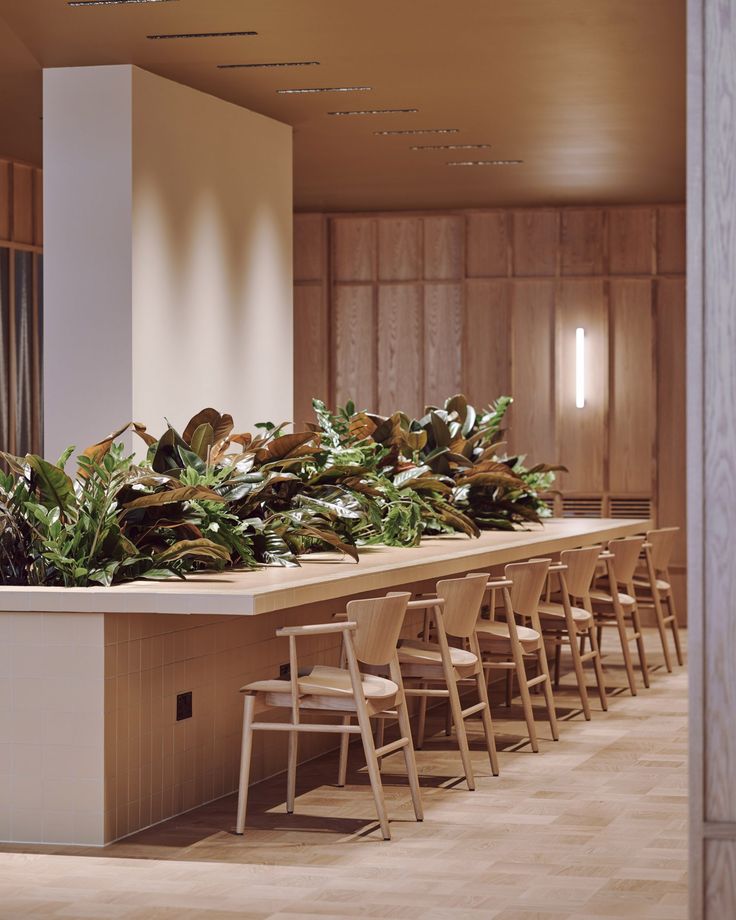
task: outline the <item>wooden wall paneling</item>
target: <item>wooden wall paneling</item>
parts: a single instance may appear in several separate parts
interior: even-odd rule
[[[673,561],[683,565],[686,560],[686,460],[683,445],[686,430],[685,329],[685,279],[660,279],[656,283],[656,349],[658,402],[657,421],[657,496],[658,522],[660,526],[679,526],[681,530]]]
[[[611,275],[647,275],[654,274],[656,270],[655,211],[651,208],[613,208],[608,211],[608,238],[609,270]]]
[[[355,285],[339,284],[334,287],[334,341],[333,362],[336,405],[343,405],[352,398],[358,408],[376,411],[376,332],[374,298],[374,287],[367,285]]]
[[[511,243],[509,231],[509,216],[506,210],[483,212],[472,212],[467,215],[466,230],[466,274],[467,278],[505,277],[509,274],[511,259]]]
[[[344,218],[340,217],[331,219],[331,234],[333,242],[333,280],[338,281],[371,281],[375,279],[376,259],[376,220],[369,217],[358,217]]]
[[[526,453],[528,462],[533,465],[538,462],[556,462],[558,455],[555,406],[557,384],[555,376],[555,283],[550,280],[510,281],[511,321],[511,394],[515,400],[509,415],[508,447],[510,452],[519,451]]]
[[[460,392],[462,387],[463,318],[463,290],[460,284],[437,283],[424,285],[424,398],[427,404],[442,406],[447,398]]]
[[[327,260],[326,218],[320,214],[295,214],[293,231],[294,243],[294,282],[317,281],[325,280]]]
[[[509,282],[505,280],[486,280],[474,279],[465,282],[465,306],[463,376],[462,389],[471,403],[477,406],[486,406],[501,395],[510,395],[510,327]]]
[[[603,209],[585,208],[578,209],[566,208],[561,211],[560,220],[560,270],[563,275],[602,275],[606,273],[607,259],[605,240],[605,213]]]
[[[533,210],[526,209],[512,212],[513,230],[513,275],[517,277],[538,276],[553,276],[557,275],[558,261],[559,211],[551,209]]]
[[[558,399],[557,403],[559,452],[560,462],[569,468],[569,472],[560,476],[561,487],[570,492],[597,493],[606,491],[608,376],[608,313],[603,280],[562,280],[558,286],[556,319]],[[575,408],[575,334],[577,326],[585,329],[585,407]]]
[[[299,284],[294,289],[294,421],[299,431],[305,421],[313,421],[312,398],[318,398],[331,405],[329,371],[329,340],[330,336],[328,306],[325,288],[320,284]]]
[[[12,200],[12,219],[11,236],[14,242],[26,244],[34,244],[33,198],[34,172],[32,167],[17,163],[13,165],[12,174],[13,191]]]
[[[10,241],[11,233],[11,165],[9,161],[4,160],[0,160],[0,240]]]
[[[661,207],[657,209],[657,274],[684,274],[686,269],[686,244],[685,240],[686,224],[685,206],[675,206]]]
[[[39,169],[34,169],[33,178],[33,241],[36,246],[43,246],[43,172]]]
[[[422,220],[414,217],[399,218],[383,217],[378,219],[378,277],[380,281],[421,280],[422,274]]]
[[[422,285],[394,284],[383,284],[378,287],[378,365],[377,375],[378,412],[387,415],[400,409],[418,418],[424,407],[423,382],[423,342]]]
[[[424,247],[424,276],[426,280],[459,280],[464,277],[465,267],[464,250],[465,220],[463,216],[429,216],[423,219]]]
[[[653,497],[653,470],[656,424],[656,398],[654,356],[653,297],[652,282],[648,279],[613,279],[609,287],[610,311],[610,355],[611,367],[609,443],[609,488],[612,493],[639,493]]]

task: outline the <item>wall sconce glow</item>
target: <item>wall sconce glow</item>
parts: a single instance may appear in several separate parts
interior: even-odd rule
[[[584,328],[578,327],[576,331],[576,408],[582,408],[585,406],[585,335]]]

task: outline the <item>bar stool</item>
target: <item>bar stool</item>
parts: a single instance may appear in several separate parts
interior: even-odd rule
[[[558,741],[559,733],[551,681],[539,614],[540,597],[548,575],[551,559],[540,559],[506,565],[504,570],[505,580],[492,579],[487,585],[492,591],[492,617],[495,607],[495,591],[501,589],[506,618],[506,622],[480,619],[476,629],[484,657],[483,664],[489,677],[492,669],[504,669],[511,678],[516,673],[531,749],[536,753],[539,749],[530,690],[539,685],[543,693],[553,740]],[[536,663],[536,675],[529,678],[526,671],[525,659],[531,659]],[[516,621],[517,616],[522,621],[520,626]],[[524,624],[531,622],[531,628]]]
[[[636,642],[644,686],[649,687],[649,674],[633,580],[644,539],[642,536],[610,541],[607,552],[601,553],[600,558],[605,562],[607,583],[606,588],[595,587],[590,591],[599,647],[604,626],[617,626],[630,691],[633,696],[638,695],[629,643]],[[633,633],[628,633],[627,620],[633,627]]]
[[[406,687],[405,695],[420,697],[419,722],[416,747],[421,748],[424,737],[427,699],[448,698],[467,785],[470,791],[476,789],[465,724],[466,719],[478,713],[481,717],[487,749],[493,775],[498,775],[499,769],[487,689],[476,628],[488,580],[487,574],[473,574],[466,577],[439,581],[436,587],[436,596],[414,600],[409,603],[409,609],[425,609],[427,613],[422,640],[401,640],[397,651],[403,678],[418,682],[418,686]],[[459,682],[469,680],[475,682],[479,701],[463,710],[460,700]],[[431,620],[437,641],[429,641]],[[429,684],[444,684],[442,688],[429,688]],[[450,645],[450,639],[458,642],[461,647]]]
[[[403,752],[416,820],[423,820],[422,804],[408,712],[397,654],[397,644],[410,597],[408,593],[352,601],[347,604],[347,621],[279,629],[275,635],[289,637],[290,680],[265,680],[251,683],[240,689],[244,696],[244,714],[236,834],[244,833],[253,731],[289,731],[287,791],[287,813],[294,812],[298,737],[300,732],[323,732],[361,735],[376,811],[384,839],[390,840],[390,833],[378,761],[379,757],[399,750]],[[296,639],[314,636],[342,634],[347,669],[316,665],[304,676],[299,675]],[[398,719],[401,737],[377,750],[371,730],[370,717],[384,715]],[[290,722],[254,722],[256,701],[270,708],[291,710]],[[301,711],[319,711],[341,716],[342,723],[301,723]],[[360,663],[370,667],[387,666],[390,678],[360,672]],[[359,724],[352,726],[350,716],[354,716]]]
[[[600,654],[595,630],[589,591],[595,574],[601,547],[594,546],[564,551],[560,555],[560,563],[551,565],[549,569],[550,575],[556,575],[559,581],[559,601],[552,600],[550,592],[550,580],[548,580],[547,600],[538,604],[543,635],[554,637],[556,649],[555,672],[555,687],[559,686],[561,643],[566,639],[570,647],[577,684],[585,719],[590,720],[591,714],[583,666],[585,662],[592,661],[602,710],[606,711],[608,707]],[[589,652],[584,651],[585,636],[589,638],[591,648]]]
[[[677,527],[668,527],[646,532],[646,541],[643,545],[645,571],[634,578],[633,583],[636,590],[640,607],[650,608],[654,609],[666,667],[668,672],[672,672],[672,662],[668,645],[666,627],[670,626],[672,632],[678,665],[683,665],[684,661],[682,653],[677,616],[669,571],[669,564],[677,533],[681,529]],[[664,606],[668,609],[665,615]]]

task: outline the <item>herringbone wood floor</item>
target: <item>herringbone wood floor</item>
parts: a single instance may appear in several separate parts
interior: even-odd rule
[[[613,691],[608,714],[594,705],[593,722],[583,722],[568,675],[558,696],[562,740],[553,744],[539,713],[542,751],[535,755],[519,740],[523,730],[517,706],[509,711],[496,699],[494,715],[501,754],[501,777],[493,778],[479,743],[474,754],[478,789],[471,794],[458,779],[459,759],[455,745],[441,733],[441,718],[429,724],[437,733],[417,756],[424,783],[425,823],[415,824],[398,754],[385,761],[385,779],[394,840],[387,844],[375,831],[370,794],[357,749],[352,749],[349,788],[335,789],[336,759],[330,755],[300,768],[297,815],[284,814],[284,777],[277,777],[252,789],[248,829],[243,839],[232,835],[236,800],[231,796],[100,851],[52,847],[2,848],[0,855],[0,918],[73,918],[137,920],[302,920],[364,918],[407,920],[679,920],[686,917],[686,843],[687,680],[684,668],[669,676],[663,669],[654,635],[647,636],[655,668],[651,688],[632,699],[623,689],[625,678],[610,638],[605,673]]]

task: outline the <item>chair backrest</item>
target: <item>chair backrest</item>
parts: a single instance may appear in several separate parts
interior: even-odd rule
[[[358,625],[352,635],[352,642],[358,661],[371,665],[387,665],[396,653],[397,645],[411,595],[407,592],[393,594],[383,597],[353,600],[348,603],[346,608],[348,620],[353,621]]]
[[[504,571],[506,578],[513,582],[510,591],[512,607],[514,612],[525,617],[532,617],[537,613],[540,597],[546,581],[551,559],[535,559],[524,562],[514,563],[506,565]]]
[[[586,598],[589,594],[592,581],[595,574],[601,549],[600,545],[571,550],[567,550],[560,553],[560,560],[563,565],[567,566],[567,570],[562,573],[569,594],[574,597],[581,598]]]
[[[669,527],[648,531],[646,535],[646,539],[651,545],[650,551],[653,565],[656,571],[665,571],[668,567],[671,556],[673,551],[676,538],[680,528],[678,527]]]
[[[479,617],[489,578],[486,573],[474,573],[461,578],[442,580],[437,583],[437,595],[445,601],[441,614],[445,630],[448,635],[458,638],[467,638],[472,635]]]
[[[614,540],[609,543],[608,548],[613,556],[613,570],[617,583],[629,585],[632,581],[639,559],[641,548],[644,542],[644,537],[632,537]]]

